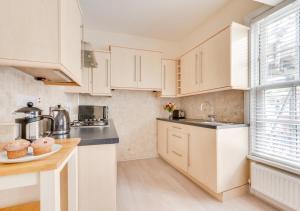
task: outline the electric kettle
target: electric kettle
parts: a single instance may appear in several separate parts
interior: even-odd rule
[[[68,134],[70,131],[70,119],[68,111],[61,106],[62,105],[58,105],[54,107],[50,107],[50,114],[54,119],[53,131],[53,135],[61,135]]]
[[[24,107],[14,112],[17,113],[24,113],[26,117],[16,119],[15,122],[19,125],[20,131],[20,137],[27,140],[31,141],[31,142],[41,137],[45,136],[49,136],[52,134],[54,122],[54,118],[48,115],[42,115],[42,110],[36,107],[34,107],[32,102],[28,102],[26,107]],[[43,127],[43,120],[46,119],[51,122],[51,127],[50,131],[44,132]]]

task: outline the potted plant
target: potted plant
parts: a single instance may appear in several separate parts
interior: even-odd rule
[[[173,111],[174,111],[176,107],[175,108],[175,103],[172,103],[171,102],[167,103],[167,104],[163,106],[164,110],[168,112],[169,114],[169,119],[172,119]]]

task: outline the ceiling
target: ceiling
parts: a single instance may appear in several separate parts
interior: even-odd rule
[[[176,41],[180,40],[190,33],[207,18],[231,0],[80,0],[83,13],[85,27],[89,29],[136,35],[160,39]]]

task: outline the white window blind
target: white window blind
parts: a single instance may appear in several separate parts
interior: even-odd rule
[[[283,164],[291,167],[300,169],[300,70],[299,60],[300,56],[299,49],[300,45],[300,3],[297,1],[251,25],[251,50],[252,48],[251,57],[251,122],[251,140],[250,155],[256,156]]]

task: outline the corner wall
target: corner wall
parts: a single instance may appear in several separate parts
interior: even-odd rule
[[[236,22],[242,24],[246,24],[246,20],[248,16],[256,10],[263,6],[262,4],[251,0],[233,0],[213,15],[211,16],[205,21],[188,36],[182,40],[181,44],[182,54],[195,46],[214,34],[227,26],[232,22]]]

